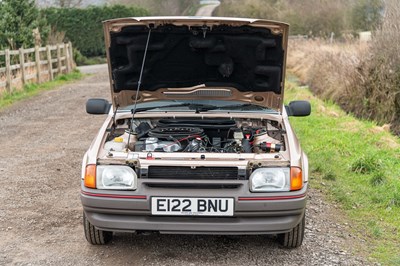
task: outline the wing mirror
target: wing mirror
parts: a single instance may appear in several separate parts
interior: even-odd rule
[[[300,117],[309,116],[311,113],[311,106],[309,102],[307,101],[291,101],[288,106],[285,106],[288,116],[295,116]]]
[[[89,99],[86,103],[86,112],[89,114],[96,114],[94,115],[101,114],[108,114],[111,107],[111,105],[107,100],[103,99],[93,98],[94,99]]]

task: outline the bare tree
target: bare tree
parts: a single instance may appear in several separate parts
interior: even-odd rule
[[[76,7],[81,6],[81,5],[83,1],[84,0],[56,0],[56,4],[57,2],[58,6],[63,7]]]
[[[45,7],[54,6],[63,8],[74,7],[79,7],[86,3],[88,1],[82,0],[36,0],[37,5],[40,6]]]
[[[199,4],[199,0],[108,0],[107,3],[110,4],[115,4],[130,5],[139,6],[144,8],[150,11],[152,15],[190,15],[190,10],[197,6]]]

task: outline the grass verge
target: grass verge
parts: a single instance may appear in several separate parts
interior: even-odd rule
[[[331,202],[340,206],[352,223],[351,227],[359,242],[359,248],[367,252],[371,258],[385,265],[400,265],[400,140],[372,122],[359,120],[347,114],[334,104],[320,100],[313,96],[307,88],[298,86],[297,81],[288,79],[285,98],[287,102],[297,99],[306,99],[310,101],[312,106],[312,115],[307,118],[291,118],[291,122],[302,145],[309,157],[312,187],[322,190]]]
[[[190,16],[195,16],[195,15],[197,11],[201,6],[202,5],[195,3],[197,4],[193,4],[188,7],[184,12],[185,15]]]
[[[17,101],[25,99],[37,94],[42,91],[49,90],[72,81],[80,79],[84,76],[79,70],[75,69],[74,71],[68,74],[58,76],[52,81],[47,82],[39,84],[31,83],[25,85],[23,89],[19,90],[15,90],[14,92],[10,93],[5,93],[0,96],[0,109],[10,105]]]

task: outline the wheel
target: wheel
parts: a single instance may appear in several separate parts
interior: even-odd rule
[[[305,212],[299,224],[290,231],[286,233],[278,234],[278,241],[283,247],[288,248],[295,248],[300,247],[303,241],[305,228]]]
[[[85,213],[83,213],[83,223],[85,236],[88,242],[93,245],[104,245],[108,243],[112,240],[113,235],[112,232],[99,230],[94,227],[89,221],[86,217]]]

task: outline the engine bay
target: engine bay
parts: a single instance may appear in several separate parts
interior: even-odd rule
[[[158,152],[183,152],[214,153],[273,153],[285,150],[284,135],[285,131],[277,121],[256,119],[241,119],[209,118],[205,119],[197,118],[163,118],[161,119],[121,119],[116,121],[109,131],[104,147],[106,151]]]

